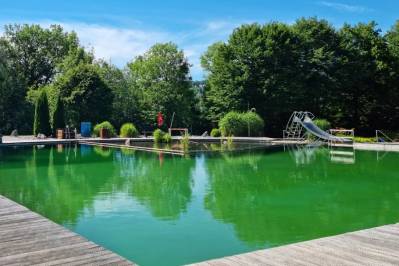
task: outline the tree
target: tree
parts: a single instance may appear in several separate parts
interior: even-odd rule
[[[397,59],[399,58],[399,20],[398,20],[387,33],[385,36],[385,38],[387,41],[389,49],[393,56]]]
[[[191,89],[191,78],[189,75],[189,64],[184,56],[183,51],[179,50],[175,44],[171,43],[165,43],[163,44],[157,44],[152,47],[143,55],[138,57],[129,64],[130,76],[129,80],[130,86],[136,90],[140,101],[142,120],[149,126],[154,127],[156,124],[156,114],[161,111],[169,122],[174,112],[175,116],[174,125],[189,126],[192,122],[192,117],[191,112],[194,105],[194,95]]]
[[[262,117],[268,117],[270,131],[281,131],[282,120],[295,107],[293,98],[289,93],[296,90],[299,85],[294,79],[298,74],[294,66],[298,60],[296,50],[298,39],[287,25],[280,23],[272,23],[262,26],[258,24],[244,25],[234,30],[227,43],[211,47],[203,61],[213,61],[204,65],[209,72],[205,93],[207,106],[209,110],[208,118],[215,123],[225,114],[231,110],[244,111],[254,107]]]
[[[192,119],[196,122],[192,124],[192,126],[191,130],[193,134],[201,134],[205,131],[208,131],[211,124],[208,118],[207,117],[207,108],[205,104],[205,96],[206,82],[204,81],[193,81],[191,91],[193,92],[194,96],[194,104],[192,107]]]
[[[303,110],[311,111],[319,116],[330,118],[339,111],[336,107],[338,99],[336,99],[340,85],[338,73],[342,66],[341,61],[340,38],[334,27],[325,20],[319,20],[316,18],[302,19],[297,20],[292,26],[294,33],[299,38],[298,49],[299,60],[295,66],[299,74],[296,81],[300,83],[301,89],[295,92],[299,95],[297,101],[302,103]]]
[[[89,121],[93,123],[97,123],[101,121],[107,120],[110,116],[112,109],[112,105],[113,97],[111,89],[107,86],[100,76],[95,66],[82,63],[68,70],[56,79],[53,85],[56,91],[62,99],[59,99],[65,103],[65,118],[69,126],[76,127],[83,121]]]
[[[43,134],[47,136],[51,135],[50,119],[49,112],[49,107],[47,97],[45,90],[42,90],[39,96],[35,105],[34,124],[33,129],[33,133],[36,137],[39,133]]]
[[[79,46],[78,39],[75,33],[65,33],[60,25],[51,25],[49,28],[45,29],[38,25],[30,25],[26,24],[22,25],[14,24],[16,25],[6,25],[3,39],[8,43],[7,48],[10,55],[18,71],[22,73],[28,87],[37,88],[41,85],[48,84],[53,78],[56,71],[56,67],[71,50],[75,49]]]
[[[201,54],[200,60],[202,68],[208,73],[212,73],[213,71],[213,67],[214,61],[220,48],[223,47],[224,43],[219,41],[213,44],[208,47],[207,52],[206,50],[202,56]]]
[[[262,118],[267,118],[266,135],[279,135],[293,110],[310,110],[318,116],[327,118],[335,126],[354,127],[359,134],[371,134],[376,128],[395,129],[399,118],[398,112],[399,56],[398,41],[399,23],[383,37],[375,22],[353,26],[345,25],[338,31],[326,21],[313,18],[308,19],[300,19],[293,25],[277,23],[243,25],[234,30],[226,43],[217,43],[211,46],[203,56],[201,62],[208,75],[205,88],[205,101],[208,111],[207,117],[215,123],[226,113],[233,110],[242,112],[254,107]]]
[[[38,92],[42,86],[51,83],[57,71],[57,65],[63,61],[64,57],[79,46],[78,39],[74,32],[70,33],[65,33],[60,25],[53,25],[46,29],[38,25],[5,25],[5,30],[2,37],[0,37],[0,46],[6,55],[8,68],[10,69],[8,80],[14,84],[7,88],[13,92],[9,92],[10,98],[8,102],[13,105],[13,114],[7,114],[7,116],[12,122],[7,122],[8,128],[18,129],[21,133],[32,132],[33,116],[33,109],[40,92]]]
[[[26,111],[25,98],[25,91],[23,85],[20,81],[19,74],[13,67],[6,52],[3,45],[0,40],[0,133],[4,134],[9,133],[14,129],[17,129],[23,132],[32,127],[25,124],[24,115]]]
[[[132,82],[128,81],[129,76],[124,72],[113,65],[101,60],[95,64],[98,68],[98,71],[101,77],[104,81],[106,85],[110,88],[113,94],[112,110],[111,117],[111,122],[118,128],[127,121],[133,121],[139,125],[141,124],[140,113],[140,109],[138,96],[134,86],[131,86]]]
[[[367,24],[361,23],[355,26],[345,25],[339,32],[341,39],[342,56],[343,64],[340,74],[341,84],[340,97],[341,95],[340,108],[345,116],[341,119],[345,126],[356,128],[359,133],[369,134],[373,133],[376,128],[384,128],[384,119],[387,107],[388,99],[386,95],[388,77],[391,70],[392,72],[387,44],[380,34],[381,30],[377,28],[375,21]]]
[[[56,131],[57,129],[61,129],[65,128],[65,124],[64,109],[64,105],[62,99],[61,101],[61,97],[57,97],[57,102],[54,113],[53,114],[53,120],[52,118],[53,124],[53,131]]]
[[[399,130],[399,105],[397,104],[399,101],[399,19],[395,24],[387,33],[384,37],[385,37],[392,62],[392,70],[390,73],[390,78],[389,83],[384,87],[388,89],[386,92],[386,104],[387,108],[386,112],[388,115],[384,118],[386,123],[391,126],[388,128],[394,130]]]

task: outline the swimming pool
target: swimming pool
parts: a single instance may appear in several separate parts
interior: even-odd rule
[[[177,265],[201,261],[214,258],[367,228],[399,221],[399,153],[342,150],[334,151],[324,147],[290,148],[285,151],[279,148],[248,150],[236,152],[197,153],[189,156],[166,155],[129,150],[88,146],[84,145],[70,146],[58,146],[0,148],[0,194],[5,196],[115,252],[141,265]]]

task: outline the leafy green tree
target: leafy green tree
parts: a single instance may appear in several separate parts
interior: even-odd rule
[[[105,83],[100,76],[95,66],[86,64],[80,64],[68,70],[60,76],[57,79],[54,83],[55,90],[58,92],[61,99],[65,104],[65,116],[67,124],[73,127],[78,127],[79,123],[83,121],[88,121],[95,123],[105,120],[109,118],[112,110],[113,95],[111,90]]]
[[[296,82],[300,84],[301,88],[295,92],[297,95],[297,106],[304,110],[310,111],[322,117],[330,117],[338,111],[336,107],[336,97],[340,86],[338,72],[342,68],[341,61],[340,38],[334,27],[325,20],[319,20],[316,18],[302,19],[296,21],[292,28],[295,34],[299,39],[298,48],[297,52],[299,56],[299,60],[294,67],[296,68],[299,74],[296,78]]]
[[[399,58],[399,20],[398,20],[387,33],[385,36],[386,40],[387,40],[388,46],[393,56],[395,56],[395,58]]]
[[[112,105],[111,121],[116,127],[120,127],[124,122],[129,121],[133,121],[136,123],[141,124],[140,113],[140,107],[137,92],[131,82],[129,82],[129,76],[124,72],[118,68],[116,66],[101,60],[102,61],[97,62],[98,71],[100,75],[106,84],[111,90],[114,95]]]
[[[213,71],[214,60],[216,59],[217,55],[218,52],[221,47],[223,47],[224,43],[222,42],[216,42],[208,47],[207,51],[201,56],[200,60],[202,68],[208,73],[212,73]]]
[[[26,24],[22,25],[14,24],[16,25],[6,25],[3,39],[6,40],[8,51],[18,71],[22,73],[28,87],[36,88],[44,84],[48,84],[53,78],[56,71],[56,65],[61,62],[66,55],[73,49],[76,49],[79,45],[77,36],[74,32],[70,33],[65,33],[60,25],[52,25],[48,28],[43,28],[39,25],[30,25]]]
[[[51,135],[50,119],[49,112],[49,107],[47,97],[45,90],[42,90],[39,96],[35,105],[34,124],[33,129],[33,133],[36,137],[39,133],[43,134],[47,136]]]
[[[387,99],[385,95],[387,78],[391,70],[389,54],[387,45],[378,28],[375,22],[365,24],[361,23],[355,26],[345,25],[339,32],[341,39],[341,47],[343,51],[343,66],[340,73],[341,85],[340,97],[341,95],[340,107],[344,115],[342,122],[348,127],[355,127],[360,134],[365,133],[372,133],[374,129],[383,126],[384,120],[384,109],[386,109]]]
[[[397,106],[399,77],[398,42],[399,23],[392,28],[384,38],[374,22],[352,26],[347,24],[337,31],[326,20],[310,19],[300,19],[293,25],[278,23],[244,25],[234,30],[226,43],[217,43],[211,46],[203,56],[201,62],[208,75],[205,88],[205,103],[207,107],[207,117],[214,122],[231,110],[242,112],[254,107],[260,115],[268,120],[266,131],[267,135],[279,135],[292,111],[299,110],[311,111],[320,117],[324,117],[338,126],[353,127],[361,134],[371,133],[375,128],[395,128],[399,118]]]
[[[194,100],[193,98],[194,103],[192,107],[192,120],[196,122],[192,124],[191,130],[193,134],[201,134],[206,131],[208,131],[211,124],[207,116],[207,109],[205,95],[206,85],[206,81],[193,81],[191,89],[194,95]]]
[[[39,94],[39,88],[52,82],[57,71],[57,65],[63,61],[64,57],[79,46],[78,39],[74,32],[68,33],[64,32],[61,26],[57,25],[53,25],[48,28],[43,28],[38,25],[30,25],[26,24],[22,25],[14,24],[16,25],[6,25],[3,35],[0,39],[0,44],[1,48],[7,56],[8,65],[11,70],[8,81],[14,83],[7,89],[11,90],[9,103],[14,105],[11,116],[8,112],[7,116],[12,122],[7,122],[8,128],[18,129],[21,133],[32,132],[33,116],[33,108]]]
[[[291,112],[290,108],[294,108],[293,103],[292,91],[296,91],[298,84],[294,79],[298,74],[294,67],[299,59],[296,50],[298,39],[287,25],[280,23],[272,23],[262,26],[258,24],[244,25],[234,30],[226,44],[219,44],[208,52],[206,58],[211,58],[212,62],[204,65],[210,71],[205,94],[209,111],[208,117],[212,121],[217,121],[226,113],[231,110],[244,111],[254,107],[262,117],[266,117],[270,120],[269,129],[281,130],[281,119]]]
[[[66,56],[57,65],[58,74],[59,73],[64,73],[70,69],[75,67],[80,64],[93,64],[94,62],[94,55],[92,51],[87,52],[84,48],[80,47],[78,47],[78,48],[70,50]]]
[[[52,118],[53,124],[53,131],[56,131],[57,129],[61,129],[65,128],[64,105],[60,97],[58,97],[58,98],[54,113],[53,114],[53,120]]]
[[[174,111],[175,115],[174,125],[189,126],[192,122],[192,109],[194,105],[194,95],[191,89],[191,78],[189,74],[189,64],[186,59],[183,52],[173,43],[166,43],[162,44],[157,44],[152,47],[143,55],[138,57],[129,64],[130,74],[129,82],[131,87],[136,91],[140,100],[141,112],[142,120],[145,121],[145,125],[153,127],[156,125],[157,112],[162,112],[165,117],[165,122],[169,123],[172,117]]]
[[[384,119],[386,124],[392,127],[384,127],[389,129],[398,130],[399,128],[399,105],[397,104],[399,101],[399,38],[399,19],[395,24],[387,33],[384,37],[387,43],[390,54],[392,61],[392,70],[390,73],[390,78],[389,83],[385,86],[386,92],[386,109],[385,113],[387,114]]]
[[[0,40],[0,133],[9,134],[13,129],[17,129],[21,132],[31,129],[31,125],[27,125],[24,115],[27,110],[25,102],[25,90],[23,85],[20,80],[18,72],[13,67],[6,50]]]

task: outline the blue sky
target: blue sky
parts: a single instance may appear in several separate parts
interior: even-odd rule
[[[194,79],[199,80],[203,79],[203,72],[199,64],[199,58],[209,45],[216,41],[225,41],[233,29],[243,23],[279,21],[293,23],[297,18],[315,16],[329,20],[334,26],[339,27],[345,22],[353,24],[375,20],[383,31],[388,30],[399,18],[399,0],[366,0],[362,1],[348,0],[327,0],[323,1],[315,0],[288,0],[284,1],[268,0],[201,0],[167,0],[161,1],[139,0],[107,0],[66,0],[62,1],[52,0],[0,0],[0,25],[11,23],[36,23],[45,26],[56,23],[61,25],[67,30],[75,30],[78,34],[82,44],[89,49],[93,49],[96,56],[108,60],[121,67],[137,55],[143,53],[154,43],[171,41],[177,43],[179,47],[183,49],[192,66],[191,72]]]

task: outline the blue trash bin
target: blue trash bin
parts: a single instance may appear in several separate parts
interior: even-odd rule
[[[91,122],[82,122],[81,125],[81,136],[84,137],[91,137]]]

